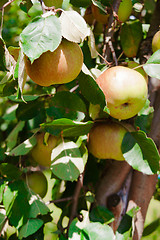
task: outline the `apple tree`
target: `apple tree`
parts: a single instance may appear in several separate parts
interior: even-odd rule
[[[159,225],[159,218],[144,230],[145,220],[149,204],[152,198],[160,200],[159,162],[160,136],[160,42],[160,0],[155,1],[143,0],[32,0],[0,0],[0,17],[1,21],[0,30],[0,239],[50,239],[71,240],[86,239],[92,240],[131,239],[138,240],[154,231]]]

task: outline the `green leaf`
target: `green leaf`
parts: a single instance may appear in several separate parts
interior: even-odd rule
[[[59,20],[56,16],[52,15],[51,15],[47,17],[38,17],[36,18],[30,23],[28,25],[22,32],[20,36],[20,40],[22,44],[22,48],[24,53],[28,56],[32,64],[35,59],[39,58],[41,54],[47,51],[51,51],[52,52],[58,47],[60,43],[62,38],[61,31],[61,25]]]
[[[91,210],[89,217],[90,215],[90,221],[95,222],[99,222],[103,224],[104,223],[108,224],[114,221],[114,216],[112,212],[108,210],[105,206],[96,206],[96,207],[92,209],[92,212]]]
[[[78,7],[85,7],[85,8],[91,5],[92,1],[90,0],[70,0],[70,2],[73,6]]]
[[[99,87],[95,80],[92,77],[81,72],[79,76],[78,75],[79,85],[80,89],[83,96],[90,102],[95,105],[98,104],[100,105],[102,109],[106,106],[105,96],[104,95],[102,91]]]
[[[37,143],[36,138],[37,137],[34,136],[30,137],[30,138],[26,140],[22,143],[14,148],[9,152],[6,152],[7,155],[12,156],[16,156],[25,155],[29,153],[29,152],[36,144]]]
[[[147,137],[145,133],[142,131],[138,131],[136,132],[126,133],[123,140],[122,145],[122,152],[125,159],[133,168],[146,174],[156,174],[159,169],[159,163],[160,157],[157,149],[155,144],[152,139]]]
[[[78,43],[84,41],[84,40],[90,33],[90,31],[84,19],[78,12],[72,10],[70,11],[62,11],[62,13],[59,19],[60,19],[62,31],[62,36],[68,40],[74,42]]]
[[[3,39],[0,37],[0,57],[1,55],[0,60],[0,69],[1,71],[5,71],[6,70],[6,66],[5,63],[6,65],[5,60],[5,47]]]
[[[7,144],[7,151],[9,151],[16,145],[19,132],[22,131],[23,127],[24,129],[25,123],[26,122],[20,121],[18,123],[8,136],[6,140]]]
[[[114,239],[114,234],[112,228],[110,226],[101,224],[102,223],[96,222],[98,223],[91,223],[87,225],[83,228],[81,233],[81,237],[85,237],[83,238],[80,239],[99,240],[109,240]]]
[[[51,159],[51,167],[50,167],[54,175],[63,180],[69,181],[73,181],[77,179],[81,172],[82,173],[84,170],[84,164],[83,159],[81,155],[80,149],[78,148],[77,144],[71,141],[66,141],[68,142],[63,142],[58,145],[57,147],[52,150]]]
[[[8,163],[2,163],[0,166],[0,172],[2,176],[5,176],[10,179],[15,180],[13,179],[18,179],[21,175],[22,174],[20,170],[15,165]]]
[[[80,121],[84,119],[87,111],[85,103],[82,100],[79,96],[74,93],[72,93],[67,91],[63,91],[55,94],[55,95],[51,100],[49,103],[49,107],[46,111],[49,116],[55,119],[62,118],[68,118],[74,120]]]
[[[151,77],[157,78],[160,79],[160,49],[158,50],[154,53],[153,54],[148,60],[144,66],[143,64],[143,67],[146,73]]]
[[[11,225],[15,226],[17,229],[21,226],[27,221],[30,207],[28,202],[27,195],[28,197],[28,192],[25,186],[24,182],[19,180],[9,184],[4,193],[3,198],[3,202],[6,212],[6,214],[9,220]]]
[[[39,114],[42,110],[43,108],[44,110],[44,101],[43,103],[40,99],[36,99],[38,100],[31,101],[27,103],[27,104],[23,102],[24,103],[20,103],[16,111],[16,115],[19,120],[25,121],[33,118]]]
[[[0,231],[2,231],[2,229],[3,229],[6,218],[6,216],[4,214],[0,213]]]
[[[88,133],[92,127],[94,123],[92,121],[84,122],[76,122],[69,119],[63,118],[61,119],[53,120],[53,121],[49,123],[45,123],[41,124],[41,128],[47,132],[54,135],[59,135],[60,133],[65,137],[73,137],[71,136],[77,137],[83,135],[88,134]]]
[[[24,101],[21,99],[18,99],[17,96],[13,95],[9,96],[8,95],[8,99],[14,102],[16,102],[21,103],[19,102],[23,103],[25,101],[26,102],[34,101],[35,100],[39,98],[39,96],[31,95],[23,95],[23,97]]]
[[[37,231],[38,231],[39,228],[43,225],[43,221],[40,219],[28,219],[27,223],[22,226],[19,232],[19,239],[25,238],[31,235]]]
[[[30,205],[29,218],[36,218],[39,214],[44,215],[45,215],[50,211],[49,209],[42,200],[39,196],[35,195],[32,195],[31,193],[30,198]]]
[[[128,21],[123,24],[121,29],[120,36],[120,40],[121,44],[124,54],[128,57],[135,57],[137,54],[139,47],[139,45],[142,39],[143,35],[142,29],[142,25],[140,21],[137,18],[136,20]]]
[[[154,232],[160,225],[160,218],[156,219],[156,220],[152,222],[144,228],[143,235],[143,237],[147,236]]]
[[[135,118],[135,123],[136,127],[137,127],[141,128],[139,129],[147,133],[151,132],[150,131],[151,124],[152,122],[154,109],[152,108],[154,107],[150,107],[150,102],[147,98],[146,104],[145,105],[137,115]]]
[[[2,202],[3,194],[6,186],[6,182],[4,180],[0,179],[0,202]]]

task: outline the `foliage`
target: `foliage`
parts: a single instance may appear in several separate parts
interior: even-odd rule
[[[16,0],[4,7],[4,17],[1,13],[2,26],[0,38],[0,160],[0,232],[2,232],[2,239],[47,239],[47,234],[52,239],[71,240],[86,239],[94,240],[113,239],[115,235],[118,239],[131,239],[133,227],[132,220],[139,209],[132,209],[124,216],[118,229],[115,234],[109,225],[114,221],[114,216],[107,207],[98,206],[92,209],[95,198],[97,181],[106,163],[95,158],[87,150],[87,136],[96,121],[89,112],[91,104],[98,107],[98,112],[104,117],[110,119],[106,101],[104,95],[95,80],[99,73],[105,69],[107,63],[102,59],[103,49],[103,32],[95,34],[96,23],[89,26],[83,18],[85,10],[93,3],[104,11],[108,5],[112,6],[112,1],[76,1],[63,1],[62,8],[57,9],[44,7],[38,0]],[[44,52],[56,50],[63,38],[78,43],[83,51],[84,63],[81,71],[77,78],[70,83],[45,87],[38,86],[26,75],[24,60],[24,54],[33,62]],[[123,140],[122,149],[123,155],[132,168],[149,175],[159,173],[159,154],[153,139],[146,137],[151,125],[153,109],[148,100],[145,106],[132,121],[136,131],[126,134]],[[51,156],[51,166],[47,170],[50,176],[48,180],[50,195],[49,199],[43,199],[29,188],[28,184],[23,180],[26,173],[32,169],[44,171],[42,167],[37,165],[30,157],[30,151],[36,144],[35,134],[42,132],[60,137],[58,144],[53,150]],[[133,15],[137,20],[132,21],[136,26],[133,31],[129,27],[129,33],[123,32],[125,28],[131,25],[130,20],[123,24],[117,21],[114,31],[114,50],[120,64],[125,64],[130,56],[125,55],[124,46],[127,39],[125,34],[130,36],[129,41],[136,40],[134,60],[139,61],[139,57],[137,52],[141,39],[146,37],[142,25],[148,23],[151,12],[146,7],[146,13],[143,17],[143,21],[138,19],[138,13],[134,7]],[[160,79],[160,50],[157,50],[148,60],[143,67],[147,75]],[[77,211],[74,210],[74,202],[81,180],[84,180],[83,185],[79,191],[77,201]],[[54,219],[53,214],[57,209],[61,210],[58,219]],[[57,229],[46,229],[49,223],[54,223]],[[155,195],[159,201],[159,191],[160,187],[159,181]],[[152,229],[157,227],[160,223],[158,218],[153,224]],[[6,228],[7,224],[13,229],[11,235]],[[151,231],[146,229],[144,234],[148,235]],[[54,202],[54,210],[50,207]],[[47,139],[43,141],[47,146]],[[140,37],[136,35],[137,30]],[[111,55],[110,60],[114,61]],[[105,32],[106,26],[103,26]]]

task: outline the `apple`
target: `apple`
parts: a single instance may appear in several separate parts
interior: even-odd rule
[[[99,22],[106,25],[108,22],[109,14],[105,14],[101,9],[93,4],[92,5],[92,12],[95,19]]]
[[[112,159],[116,160],[121,161],[125,160],[122,153],[121,147],[124,136],[128,131],[135,131],[132,125],[124,123],[120,123],[111,121],[105,121],[107,122],[102,122],[96,123],[90,131],[88,137],[88,149],[91,154],[97,158],[102,159]]]
[[[132,61],[128,61],[127,64],[128,67],[135,70],[140,73],[141,73],[144,78],[145,78],[147,83],[148,83],[148,76],[146,72],[144,70],[142,66],[139,66],[141,65],[136,62]],[[135,68],[137,69],[134,69]]]
[[[97,83],[105,95],[107,106],[110,112],[110,116],[117,119],[128,119],[136,115],[144,106],[147,100],[148,88],[146,80],[140,73],[132,69],[122,66],[114,66],[104,71],[96,80]]]
[[[28,172],[26,175],[25,179],[26,183],[29,187],[30,189],[31,187],[31,190],[37,194],[42,198],[46,195],[48,188],[48,183],[46,178],[43,172],[39,171],[34,171],[36,172]]]
[[[63,39],[61,43],[56,50],[52,52],[48,51],[44,53],[37,59],[31,64],[30,60],[27,56],[24,58],[26,71],[28,75],[33,81],[39,85],[44,86],[49,86],[55,84],[62,84],[70,82],[76,78],[80,72],[82,67],[83,61],[83,54],[81,49],[77,43],[68,41],[68,40]]]
[[[32,161],[37,163],[41,166],[48,167],[50,167],[51,163],[51,155],[53,148],[55,148],[57,145],[58,141],[58,137],[51,135],[49,136],[47,141],[47,145],[44,144],[44,133],[41,133],[36,135],[37,143],[32,149],[30,153],[30,158],[31,156]]]
[[[119,21],[123,22],[127,21],[127,20],[131,14],[132,10],[132,0],[122,0],[120,3],[118,11],[118,15]]]
[[[160,49],[160,30],[156,32],[153,37],[152,42],[152,51],[154,52]]]
[[[62,6],[63,0],[43,0],[45,5],[48,7],[50,7],[55,6],[53,7],[58,8]]]

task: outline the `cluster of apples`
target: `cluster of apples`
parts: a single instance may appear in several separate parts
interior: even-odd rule
[[[148,82],[146,77],[147,76],[133,69],[132,63],[130,67],[118,66],[112,67],[104,71],[96,80],[97,83],[103,92],[105,96],[106,101],[110,116],[112,117],[112,120],[108,120],[103,122],[95,123],[95,126],[91,130],[89,134],[88,141],[88,148],[91,153],[97,158],[102,159],[112,159],[121,161],[125,159],[124,158],[121,149],[121,145],[125,134],[129,131],[135,131],[131,124],[129,125],[122,121],[118,121],[115,119],[121,120],[125,120],[134,117],[144,106],[146,102],[148,93]]]

